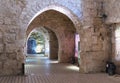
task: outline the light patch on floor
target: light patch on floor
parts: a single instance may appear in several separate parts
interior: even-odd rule
[[[79,67],[72,65],[68,66],[67,65],[66,69],[75,70],[75,71],[79,71]]]
[[[58,63],[58,61],[50,61],[50,63]]]

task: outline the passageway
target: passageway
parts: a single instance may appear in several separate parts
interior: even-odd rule
[[[5,76],[0,77],[0,83],[102,83],[100,82],[105,83],[119,83],[119,75],[117,76],[109,76],[106,74],[99,73],[97,74],[82,74],[78,73],[78,68],[73,65],[67,63],[62,64],[62,63],[60,64],[56,62],[58,61],[54,60],[50,60],[46,57],[42,57],[42,56],[40,57],[38,56],[34,57],[29,57],[31,56],[27,57],[26,62],[25,68],[26,70],[26,75],[22,76],[21,75],[15,76],[7,76],[3,77]]]
[[[59,64],[57,60],[51,60],[47,57],[45,57],[42,55],[40,56],[28,56],[26,59],[25,70],[25,74],[28,75],[45,75],[60,74],[74,74],[77,73],[75,74],[79,73],[79,67],[76,66],[69,63]]]
[[[78,35],[76,31],[76,29],[73,23],[69,17],[62,13],[54,10],[47,10],[38,15],[37,17],[32,20],[28,27],[26,33],[26,37],[27,35],[28,37],[32,30],[36,29],[36,31],[39,31],[43,32],[44,34],[48,33],[47,36],[49,36],[49,54],[48,58],[42,57],[27,57],[25,65],[26,69],[25,70],[26,74],[36,74],[34,75],[41,74],[46,74],[67,73],[74,72],[78,73],[79,71],[79,67],[75,66],[73,66],[70,64],[68,63],[72,63],[74,64],[76,62],[78,66],[78,48],[80,45],[78,46],[79,37],[76,38],[76,34]],[[58,61],[58,63],[52,63],[55,61],[51,61],[48,59],[57,59]],[[74,61],[73,59],[74,57]],[[39,27],[39,30],[38,29]]]

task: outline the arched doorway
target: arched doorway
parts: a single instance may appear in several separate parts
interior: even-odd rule
[[[72,22],[67,16],[57,11],[53,10],[49,10],[47,11],[46,11],[41,14],[35,18],[29,26],[28,29],[33,29],[35,27],[41,26],[45,26],[52,30],[56,35],[58,39],[59,45],[58,58],[59,62],[69,62],[72,56],[74,56],[75,44],[75,36],[74,36],[76,32],[76,30],[73,23]]]
[[[30,30],[28,29],[26,33],[27,37],[26,52],[27,50],[26,54],[28,55],[29,54],[33,54],[31,55],[36,54],[34,55],[39,54],[44,54],[44,56],[49,57],[51,59],[57,59],[58,57],[58,40],[54,32],[49,29],[46,27],[38,27],[40,28],[35,28],[34,30],[34,27],[32,31],[32,29]],[[30,48],[27,47],[31,47],[32,49],[31,45],[28,44],[29,38],[31,39],[31,36],[33,40],[33,37],[36,42],[36,47],[33,46],[33,47],[35,51],[35,53],[28,53],[28,52]],[[40,38],[41,36],[41,40]],[[41,48],[42,46],[42,50]]]
[[[35,50],[35,54],[44,54],[44,56],[49,56],[49,35],[47,30],[42,27],[39,27],[34,29],[30,31],[25,32],[27,33],[27,38],[28,36],[27,40],[28,42],[28,39],[32,37],[33,38],[36,40],[36,45],[37,43]],[[28,44],[26,47],[28,52],[29,49],[28,48]],[[30,53],[26,53],[28,54]],[[29,44],[29,46],[30,46],[30,45]]]
[[[35,16],[29,23],[27,30],[31,30],[35,27],[43,26],[46,27],[55,33],[59,43],[58,57],[58,61],[61,63],[71,62],[69,61],[71,61],[71,57],[75,56],[75,35],[77,32],[79,35],[80,31],[80,29],[78,33],[77,31],[78,28],[79,30],[81,25],[80,22],[74,14],[71,14],[72,12],[68,10],[65,7],[65,10],[62,6],[61,8],[60,6],[55,8],[55,6],[51,6],[47,8],[46,8],[36,15]],[[60,8],[60,10],[57,10],[57,8]],[[63,11],[64,10],[66,11]]]
[[[46,53],[47,51],[46,49],[48,49],[49,50],[48,48],[49,48],[49,44],[48,43],[49,40],[48,41],[46,40],[46,36],[43,35],[42,32],[39,31],[38,30],[34,29],[28,38],[28,41],[27,41],[27,54],[41,54],[45,56]],[[48,56],[47,54],[46,56]],[[47,48],[45,49],[45,48]]]
[[[56,49],[54,45],[56,45],[55,42],[57,41],[50,41],[50,47],[51,47],[50,51],[51,49],[50,54],[50,58],[53,58],[54,55],[55,57],[57,53],[58,58],[58,62],[62,63],[66,63],[71,62],[71,58],[75,56],[75,38],[76,30],[72,21],[65,15],[57,11],[53,10],[49,10],[47,11],[46,11],[42,13],[34,19],[31,23],[28,28],[28,32],[29,31],[33,29],[35,28],[33,27],[43,26],[47,27],[50,32],[50,30],[53,31],[55,34],[54,35],[50,36],[51,38],[49,39],[53,40],[58,39],[58,41],[59,49]],[[55,38],[55,36],[56,34],[57,38]],[[49,34],[51,35],[51,33]],[[53,50],[55,51],[52,51]],[[51,53],[52,52],[54,53]]]

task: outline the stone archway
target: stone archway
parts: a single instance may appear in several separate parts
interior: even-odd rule
[[[27,28],[32,26],[33,27],[37,27],[39,26],[34,26],[31,24],[34,19],[38,16],[36,15],[39,15],[45,12],[50,10],[55,11],[64,15],[64,17],[65,15],[68,20],[69,18],[69,20],[72,25],[72,28],[73,26],[75,30],[76,29],[75,31],[80,34],[80,33],[82,26],[82,25],[79,19],[72,11],[65,7],[60,5],[53,5],[49,6],[43,9],[40,9],[42,10],[38,12],[40,13],[38,13],[32,18],[32,22],[31,20],[30,18],[28,21],[23,21],[24,19],[22,18],[26,15],[22,14],[24,15],[21,15],[21,19],[20,23],[22,24],[21,28],[21,32],[22,30],[23,32],[27,30]],[[74,53],[74,49],[73,46],[74,48],[74,43],[72,46],[73,49],[68,51],[69,53],[66,54],[70,56],[67,56],[66,60],[64,56],[64,58],[61,57],[61,61],[59,60],[61,62],[69,62],[72,55],[73,57]],[[72,37],[73,37],[71,41],[73,41],[74,37],[73,38],[74,31],[72,32],[67,34],[71,34],[72,33]],[[62,53],[66,53],[62,50],[60,50],[58,54],[62,55],[60,54]],[[24,37],[23,35],[23,42],[26,38],[25,35]],[[65,50],[64,45],[60,45],[64,47],[60,47],[59,45],[59,48],[64,48]],[[63,42],[67,44],[65,45],[69,45],[68,46],[70,45],[66,43],[70,41],[65,41],[67,42]],[[68,36],[68,38],[69,40],[70,38],[69,37],[71,36],[69,36],[66,34],[64,35]],[[53,27],[51,26],[47,26],[45,27]],[[43,25],[40,26],[45,26],[44,23]],[[72,47],[68,47],[68,49],[70,48]],[[58,35],[55,36],[59,37],[58,36]],[[56,34],[56,32],[54,33]],[[62,35],[61,36],[62,38]],[[59,42],[59,39],[58,40]]]
[[[62,6],[58,5],[53,5],[49,6],[45,8],[38,13],[36,14],[38,15],[35,15],[32,19],[36,18],[35,17],[45,11],[50,10],[54,10],[60,12],[68,17],[73,23],[73,25],[76,29],[76,31],[79,31],[78,33],[80,33],[80,31],[81,24],[80,21],[77,16],[73,14],[70,10]],[[30,20],[28,24],[24,23],[22,23],[26,25],[26,28],[30,23],[31,22]],[[24,30],[26,30],[25,27]]]
[[[27,39],[25,40],[28,41],[28,39],[30,36],[32,32],[36,32],[40,34],[39,35],[43,36],[44,40],[44,56],[48,56],[49,58],[49,44],[50,38],[48,30],[43,27],[36,27],[32,30],[29,30],[29,28],[26,32]],[[26,44],[26,50],[25,50],[27,54],[27,42]],[[40,42],[39,45],[40,47]],[[37,39],[38,39],[38,38],[37,37]]]
[[[58,58],[59,62],[70,62],[71,57],[74,56],[75,43],[74,40],[75,39],[74,35],[76,32],[76,30],[73,23],[72,22],[67,16],[57,11],[53,10],[49,10],[47,11],[46,11],[42,13],[33,20],[29,26],[28,29],[31,30],[35,27],[41,26],[45,26],[52,30],[56,35],[58,39],[59,43],[59,45]]]
[[[45,44],[47,44],[45,45],[45,53],[44,56],[49,57],[50,59],[58,59],[58,40],[55,33],[54,32],[46,27],[37,27],[37,28],[30,29],[29,28],[27,29],[26,34],[27,35],[27,40],[26,41],[28,41],[28,38],[30,37],[30,34],[35,31],[34,30],[37,31],[42,34],[44,37],[45,38]],[[26,49],[27,49],[27,44],[26,44]],[[27,50],[26,51],[27,51]],[[26,53],[27,53],[27,52]]]
[[[37,16],[45,11],[50,10],[54,10],[62,13],[68,17],[73,23],[76,29],[79,33],[80,35],[80,30],[82,29],[82,25],[79,17],[70,10],[70,9],[58,4],[52,4],[54,5],[50,5],[42,9],[38,7],[37,8],[37,4],[35,8],[40,9],[38,10],[33,10],[33,7],[31,11],[26,12],[27,8],[23,10],[23,11],[20,17],[20,22],[21,26],[20,24],[21,30],[22,32],[23,30],[24,34],[21,35],[24,37],[26,36],[24,36],[23,35],[25,35],[26,32],[25,32],[27,29],[29,25],[36,16],[37,18]],[[31,14],[33,15],[30,15]]]

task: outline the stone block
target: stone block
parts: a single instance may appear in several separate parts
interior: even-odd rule
[[[4,43],[3,42],[3,38],[0,38],[0,44]]]
[[[88,73],[99,72],[104,71],[105,66],[107,59],[106,57],[109,57],[105,55],[104,52],[105,51],[96,51],[94,52],[87,52],[81,53],[81,58],[82,62],[81,66],[82,64],[82,70],[83,68],[84,72]]]
[[[4,23],[7,24],[11,24],[11,18],[5,17],[4,19]]]
[[[92,36],[92,40],[93,40],[92,44],[97,44],[98,43],[98,39],[97,36]]]
[[[0,31],[0,39],[1,39],[3,35],[2,31]]]
[[[4,22],[2,17],[0,15],[0,24],[3,24]]]
[[[3,67],[2,62],[0,62],[0,71]]]
[[[6,51],[7,53],[11,53],[16,52],[17,48],[18,47],[14,44],[6,44]]]
[[[2,53],[0,53],[0,61],[3,62],[7,60],[6,54]]]
[[[3,35],[1,31],[0,32],[0,44],[3,43]]]
[[[99,51],[103,50],[103,46],[102,43],[100,43],[92,45],[92,50],[95,51]]]
[[[93,61],[97,61],[100,62],[98,61],[104,62],[104,60],[109,56],[105,55],[104,51],[95,51],[97,52],[92,52],[88,54],[92,55],[92,59]]]
[[[8,28],[6,32],[8,33],[17,34],[19,30],[18,26],[13,25],[11,26],[10,26],[9,30]]]
[[[18,31],[18,29],[17,28],[13,28],[8,31],[11,33],[17,33]]]
[[[4,70],[4,74],[6,75],[15,74],[13,73],[17,71],[14,70],[17,70],[17,61],[15,60],[6,60],[8,61],[4,62],[3,68]]]
[[[2,44],[0,44],[0,53],[4,52],[3,51],[4,45]]]
[[[16,55],[15,51],[14,53],[9,53],[6,55],[8,59],[15,60],[16,60],[17,55]]]
[[[16,34],[5,34],[4,41],[4,42],[11,43],[15,43],[16,38]]]
[[[3,64],[4,63],[0,62],[0,76],[2,74],[3,70]]]
[[[105,1],[104,5],[105,3],[105,9],[107,16],[106,22],[109,23],[119,23],[120,21],[120,17],[119,10],[120,12],[119,8],[120,8],[119,0],[103,0]],[[112,13],[111,11],[112,9]]]
[[[23,50],[19,50],[21,49],[17,50],[16,59],[20,62],[24,62],[25,58],[25,55],[23,54]]]

